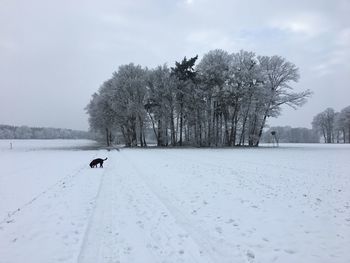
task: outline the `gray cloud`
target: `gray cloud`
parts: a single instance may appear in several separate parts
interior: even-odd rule
[[[92,94],[121,64],[133,62],[150,67],[165,63],[171,64],[185,56],[202,55],[211,49],[221,48],[233,53],[243,49],[255,52],[262,55],[282,55],[300,67],[301,81],[294,86],[298,90],[310,88],[315,94],[304,107],[296,111],[285,108],[281,117],[269,121],[274,125],[309,126],[313,116],[327,107],[333,107],[338,110],[350,104],[348,99],[349,95],[350,23],[348,17],[350,10],[350,2],[346,0],[274,1],[211,1],[207,0],[159,1],[150,0],[142,1],[53,1],[35,0],[31,1],[3,0],[0,4],[0,87],[1,91],[0,116],[0,123],[61,127],[80,129],[88,129],[87,118],[84,109]]]

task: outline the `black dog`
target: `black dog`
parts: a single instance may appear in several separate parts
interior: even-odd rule
[[[92,168],[96,167],[97,169],[97,165],[100,164],[100,166],[98,166],[103,168],[103,163],[106,159],[107,161],[107,158],[103,159],[99,158],[92,160],[90,164],[91,169]]]

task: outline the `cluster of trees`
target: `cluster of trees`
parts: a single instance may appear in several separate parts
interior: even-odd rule
[[[123,65],[106,81],[102,84],[98,92],[94,93],[86,109],[89,116],[89,123],[92,130],[104,134],[108,145],[119,136],[126,146],[147,146],[147,131],[152,130],[158,146],[180,146],[184,145],[203,146],[232,146],[241,145],[258,146],[260,141],[267,118],[279,116],[282,105],[288,105],[295,108],[302,105],[311,94],[309,90],[294,93],[291,83],[298,81],[299,77],[298,69],[294,64],[279,56],[256,56],[253,52],[242,51],[231,54],[223,50],[211,50],[196,64],[198,56],[176,62],[174,66],[170,68],[165,65],[152,69],[145,68],[133,64]]]
[[[350,143],[350,106],[344,108],[339,112],[335,112],[334,108],[328,108],[322,112],[316,115],[313,119],[312,125],[313,127],[323,139],[325,143]]]
[[[89,139],[93,137],[89,132],[83,131],[78,131],[69,129],[47,128],[42,128],[23,126],[18,126],[0,125],[0,139]]]
[[[273,142],[273,138],[271,133],[274,132],[277,137],[278,141],[281,143],[319,143],[320,141],[320,137],[317,132],[314,131],[316,130],[305,128],[293,128],[289,126],[286,126],[282,127],[278,126],[276,127],[272,127],[267,130],[263,133],[262,141],[268,143],[269,143]]]

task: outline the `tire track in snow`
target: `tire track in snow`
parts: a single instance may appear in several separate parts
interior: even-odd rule
[[[77,262],[79,262],[81,261],[82,253],[87,245],[87,237],[89,233],[92,223],[92,219],[95,213],[97,205],[98,200],[101,193],[102,186],[104,181],[106,172],[107,172],[106,168],[103,169],[105,169],[102,174],[99,185],[96,195],[94,199],[94,205],[86,226],[83,237],[80,247],[80,251],[77,257]],[[107,158],[110,159],[110,155],[108,155]],[[97,154],[92,158],[96,157]]]
[[[124,158],[129,162],[131,166],[135,171],[138,176],[144,183],[158,200],[159,200],[169,212],[175,220],[177,227],[182,229],[186,232],[186,236],[194,241],[200,250],[201,259],[199,262],[209,261],[212,262],[232,262],[232,254],[229,255],[222,250],[217,245],[212,242],[211,237],[207,236],[204,230],[191,220],[179,209],[169,200],[165,193],[162,193],[162,190],[158,189],[154,184],[150,182],[152,180],[145,180],[145,177],[141,171],[134,162],[131,161],[128,157],[124,155]],[[236,250],[235,257],[235,262],[253,262],[251,256],[250,258],[245,256],[240,245],[236,245],[230,244],[231,248]],[[248,261],[244,260],[248,258]]]
[[[102,183],[100,192],[93,215],[91,219],[78,262],[82,263],[93,262],[194,262],[211,262],[203,253],[198,245],[188,234],[184,229],[177,224],[176,220],[167,208],[145,183],[133,166],[124,155],[114,152],[115,159],[120,161],[116,162],[112,156],[110,159],[112,164],[105,173],[105,177]]]
[[[255,254],[249,247],[244,244],[236,244],[221,240],[217,240],[213,243],[213,237],[205,233],[208,233],[198,225],[198,223],[193,220],[180,209],[169,199],[168,194],[154,184],[148,176],[143,175],[142,168],[139,167],[125,156],[128,160],[139,176],[144,182],[171,213],[178,223],[202,249],[204,251],[204,255],[213,262],[238,262],[245,262],[250,263],[255,262]],[[233,167],[219,165],[193,159],[197,164],[198,162],[202,165],[219,168],[230,169]],[[178,163],[185,161],[187,163],[192,161],[178,155],[171,153],[172,158],[175,158],[175,163],[177,163],[176,159],[182,161]],[[236,251],[233,253],[227,253],[227,249]],[[222,248],[224,244],[226,248]],[[234,173],[238,176],[240,174]],[[160,157],[158,155],[154,157]],[[149,180],[145,179],[148,177]]]
[[[174,232],[174,229],[178,229],[182,232],[181,236],[186,238],[187,240],[192,243],[191,246],[197,251],[193,254],[196,255],[195,261],[184,261],[187,262],[217,262],[212,256],[207,254],[208,246],[203,246],[203,242],[198,242],[198,239],[193,238],[193,235],[191,235],[186,227],[184,227],[188,221],[183,225],[183,221],[184,216],[178,216],[181,214],[177,211],[175,211],[175,208],[171,207],[168,202],[165,202],[165,200],[155,189],[151,184],[147,182],[141,172],[135,164],[135,163],[131,161],[128,157],[123,154],[123,158],[129,163],[131,167],[135,172],[137,176],[138,180],[143,182],[146,188],[152,195],[152,197],[156,197],[157,202],[161,203],[162,209],[165,209],[167,214],[171,216],[171,219],[175,224],[172,229],[168,228],[167,231],[170,232]],[[178,261],[173,261],[176,262]]]

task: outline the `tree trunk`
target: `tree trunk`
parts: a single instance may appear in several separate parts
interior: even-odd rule
[[[236,144],[237,127],[238,121],[238,108],[239,107],[235,106],[235,109],[231,119],[231,129],[230,133],[229,146],[235,146]]]
[[[181,102],[180,105],[180,134],[179,145],[182,146],[182,141],[183,125],[183,102]]]
[[[327,143],[327,139],[325,130],[326,129],[322,128],[323,138],[324,136],[324,142]]]
[[[144,147],[143,140],[143,122],[141,117],[139,114],[138,118],[139,116],[139,127],[140,125],[139,138],[141,147]]]
[[[175,136],[176,146],[178,142],[178,137],[179,123],[179,113],[177,113],[176,120],[176,129]]]
[[[143,131],[143,143],[144,147],[147,147],[147,145],[145,137],[145,131]]]
[[[164,135],[165,139],[165,143],[164,141],[166,147],[167,146],[169,145],[168,130],[167,123],[166,121],[166,126],[164,130],[165,132],[165,137]]]
[[[220,124],[219,130],[220,146],[224,145],[223,144],[223,115],[221,111],[220,113],[220,122],[219,120]]]
[[[244,117],[242,125],[242,128],[240,138],[239,144],[240,146],[243,142],[244,145],[244,141],[245,137],[244,139],[245,134],[246,124],[248,117],[250,109],[250,103],[244,116]]]
[[[236,146],[236,140],[237,132],[238,116],[238,112],[237,112],[234,117],[234,124],[233,137],[232,146]]]
[[[110,145],[109,130],[108,128],[105,128],[106,132],[106,139],[107,147],[111,146]]]
[[[125,126],[122,125],[121,128],[122,134],[124,139],[125,145],[125,146],[129,147],[131,145],[128,145],[128,140],[127,133],[125,131]]]
[[[212,140],[212,105],[211,105],[212,103],[211,98],[209,98],[208,103],[209,106],[207,119],[208,123],[207,142],[208,146],[211,146]]]
[[[161,120],[158,120],[158,127],[157,146],[163,146],[163,135],[162,124]]]
[[[131,134],[131,144],[133,147],[137,146],[137,140],[136,125],[136,118],[134,115],[131,119],[131,130],[130,128]]]
[[[171,136],[171,145],[174,146],[176,145],[175,132],[174,117],[173,112],[173,108],[171,108],[170,122]]]
[[[224,130],[225,128],[224,137],[224,145],[226,146],[230,146],[229,143],[229,135],[228,120],[228,114],[229,113],[225,112],[224,117],[224,128],[225,126]]]
[[[110,130],[109,133],[109,144],[111,145],[113,140],[112,136],[112,132]]]
[[[254,145],[255,146],[259,146],[259,144],[262,134],[263,130],[265,126],[266,121],[268,114],[268,113],[270,109],[270,104],[272,103],[270,103],[265,112],[264,115],[261,125],[259,129],[258,135],[256,139],[256,141]],[[255,113],[255,117],[256,119],[256,115]]]

